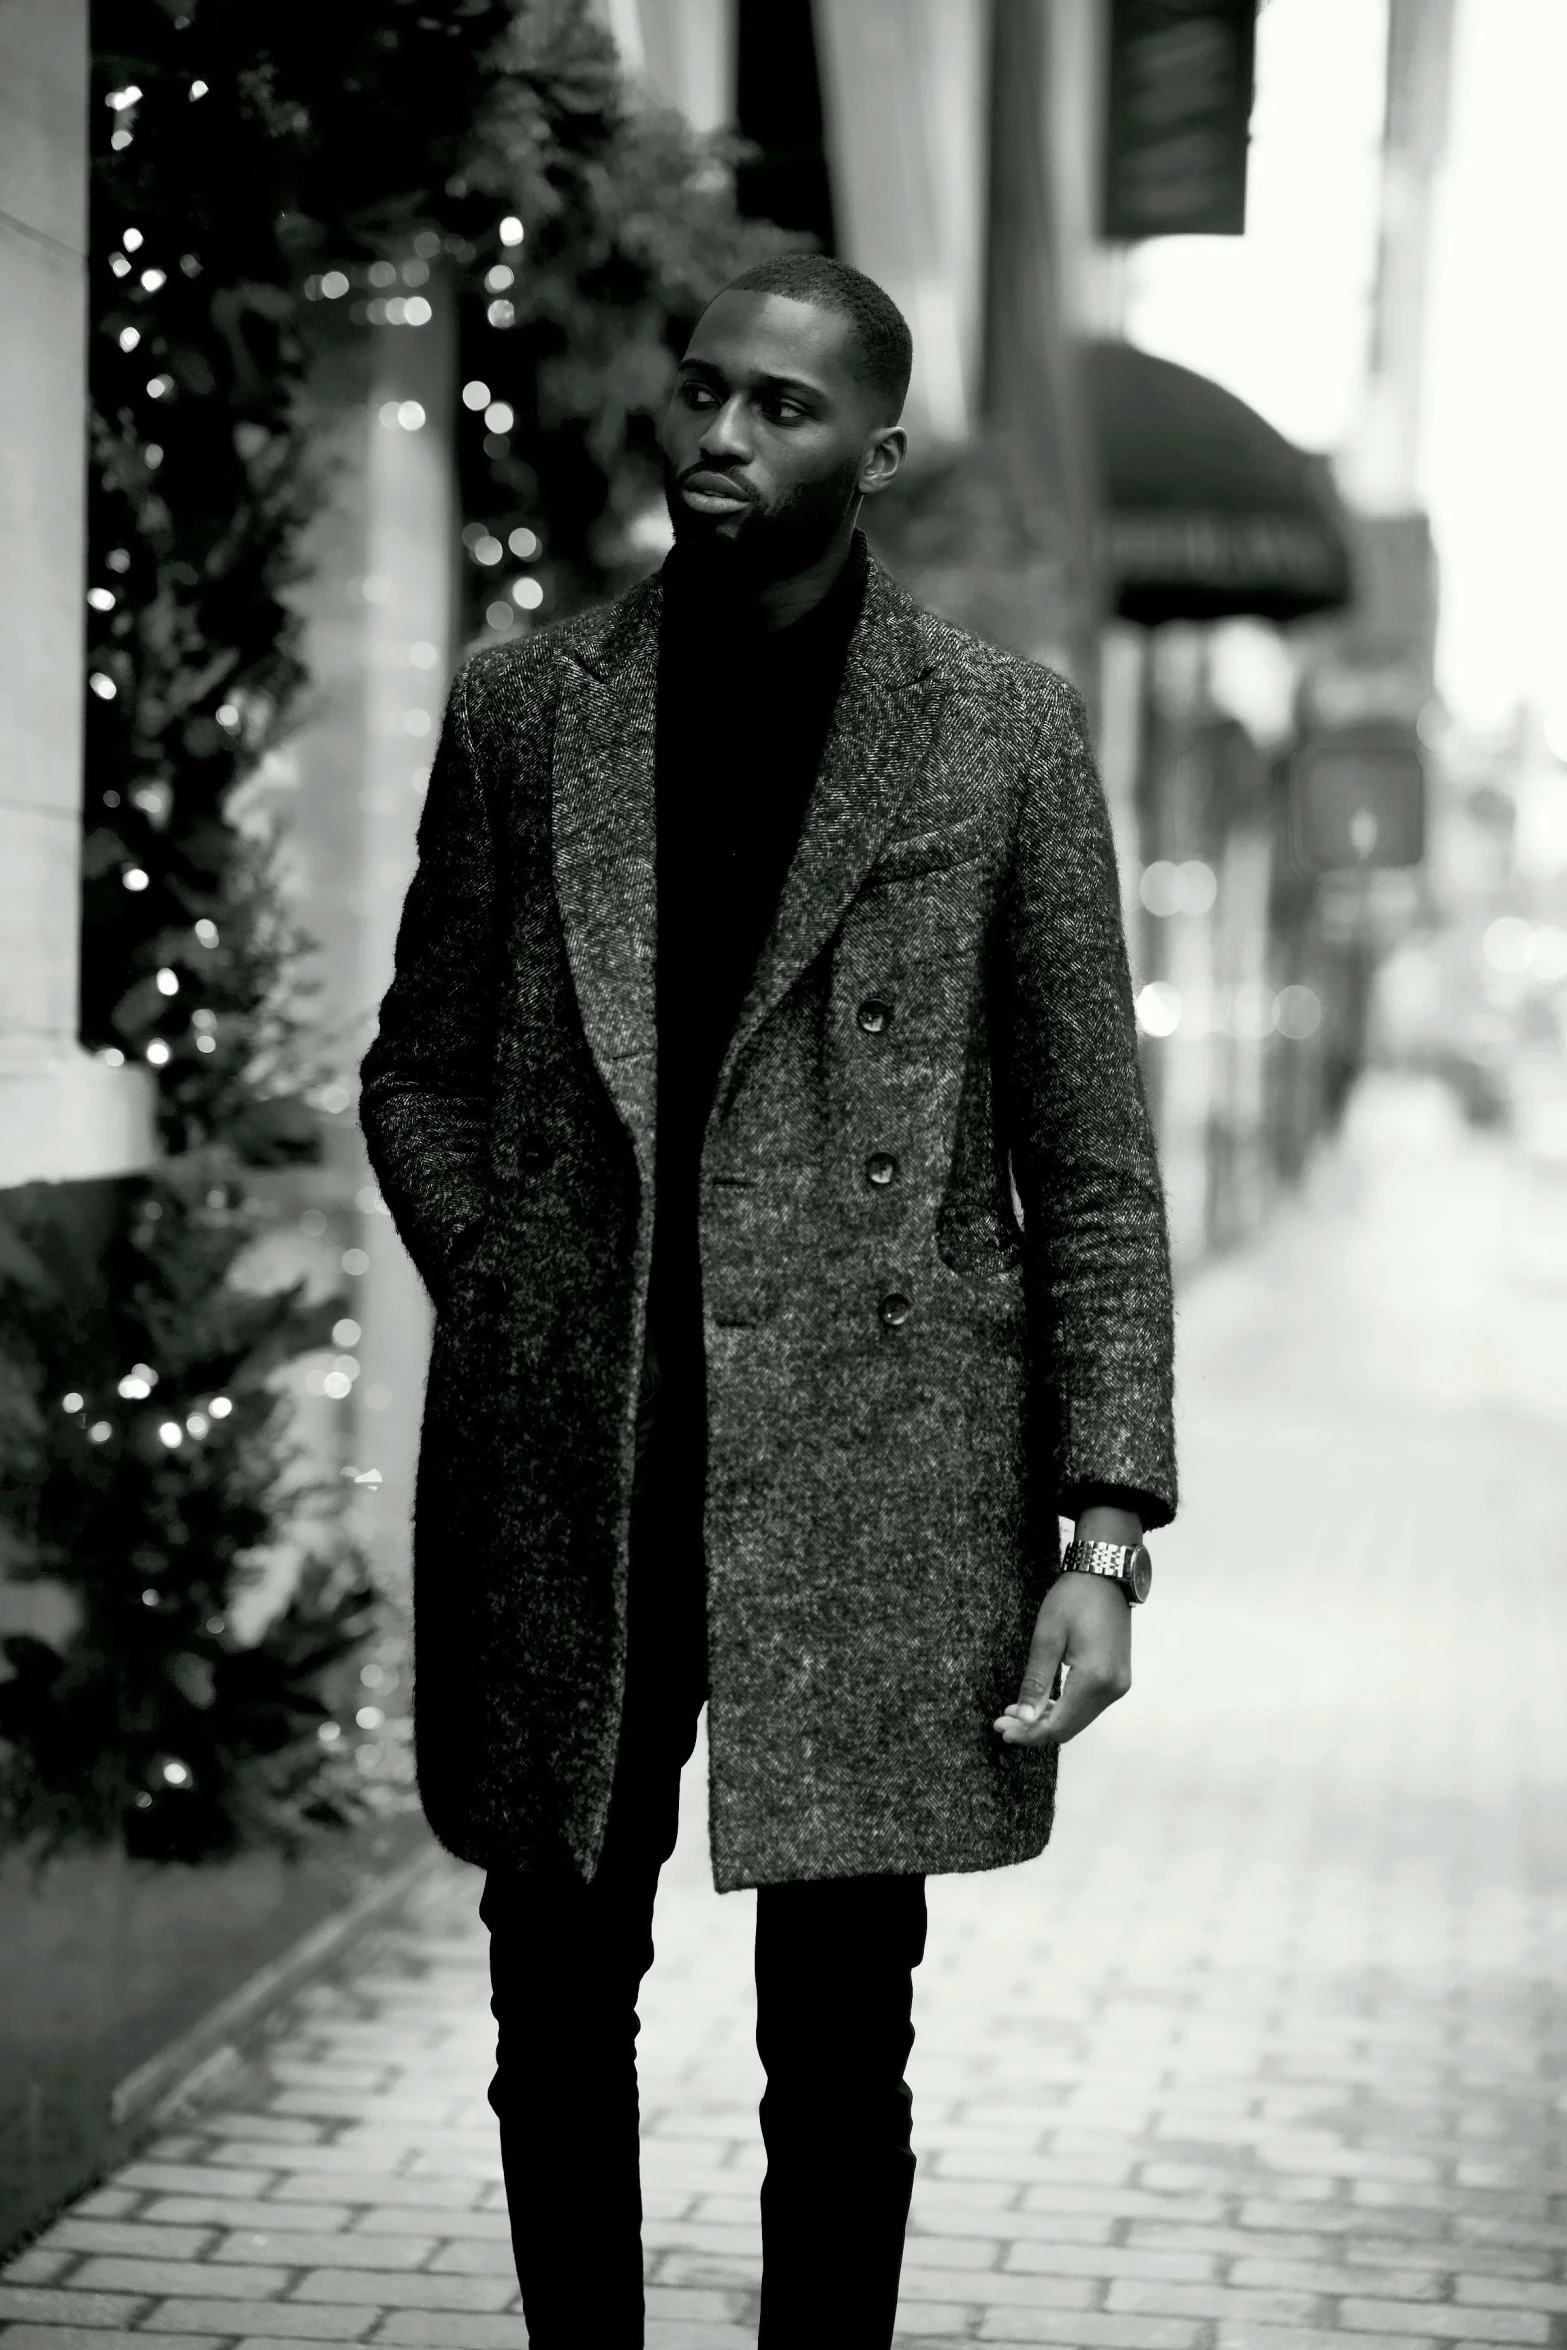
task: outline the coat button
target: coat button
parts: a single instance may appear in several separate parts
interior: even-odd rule
[[[884,1188],[892,1184],[897,1173],[897,1159],[889,1152],[875,1152],[868,1157],[865,1164],[865,1178],[873,1187]]]
[[[892,1292],[882,1298],[879,1308],[879,1317],[883,1324],[891,1329],[901,1327],[907,1320],[912,1310],[911,1299],[899,1292]]]
[[[858,1024],[863,1031],[869,1034],[880,1034],[886,1030],[892,1019],[892,1007],[883,1000],[869,996],[859,1004],[856,1016]]]

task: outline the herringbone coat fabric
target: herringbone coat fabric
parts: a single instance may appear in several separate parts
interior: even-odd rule
[[[1050,1833],[1054,1753],[1004,1746],[990,1723],[1015,1696],[1038,1601],[1057,1561],[1057,1509],[1087,1482],[1137,1487],[1174,1512],[1171,1301],[1162,1195],[1141,1087],[1108,824],[1077,697],[1058,677],[932,618],[873,565],[822,767],[772,928],[726,1057],[702,1155],[700,1234],[710,1425],[707,1515],[713,1868],[719,1889],[818,1876],[983,1869],[1032,1857]],[[436,1834],[469,1861],[593,1874],[606,1823],[623,1683],[629,1498],[653,1207],[656,1066],[654,724],[661,585],[652,580],[607,609],[468,661],[452,690],[378,1036],[364,1065],[362,1117],[384,1194],[437,1305],[416,1502],[416,1727],[421,1793]]]

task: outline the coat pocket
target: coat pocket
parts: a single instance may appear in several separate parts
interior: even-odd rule
[[[868,884],[912,878],[961,866],[979,859],[986,847],[987,822],[984,814],[979,812],[953,823],[886,841],[868,876]]]

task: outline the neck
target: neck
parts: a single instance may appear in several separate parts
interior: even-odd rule
[[[749,599],[762,633],[773,634],[802,619],[825,599],[844,571],[850,555],[859,503],[857,499],[846,512],[830,544],[812,563],[786,577],[759,583]]]

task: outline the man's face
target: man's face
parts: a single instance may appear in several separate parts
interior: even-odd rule
[[[835,313],[777,294],[732,290],[720,294],[702,315],[686,352],[661,434],[669,508],[677,541],[762,580],[790,577],[824,554],[861,495],[881,488],[901,463],[904,437],[856,374],[851,328]]]

